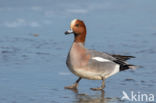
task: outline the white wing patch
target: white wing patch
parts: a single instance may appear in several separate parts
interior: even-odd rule
[[[92,59],[102,62],[112,62],[110,60],[102,58],[103,57],[93,57]]]

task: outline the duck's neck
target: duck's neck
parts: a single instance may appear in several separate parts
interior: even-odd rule
[[[86,32],[86,31],[81,34],[74,34],[74,42],[76,43],[80,43],[85,44]]]
[[[81,48],[82,49],[86,48],[84,47],[84,43],[80,42],[73,42],[72,48],[73,47],[78,47],[80,49]]]

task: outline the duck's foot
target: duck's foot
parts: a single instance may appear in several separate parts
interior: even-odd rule
[[[78,85],[76,82],[75,84],[72,84],[74,85],[63,87],[66,89],[77,89]]]
[[[75,91],[78,87],[78,84],[81,79],[81,77],[79,77],[73,85],[64,87],[66,89],[75,89]]]
[[[103,90],[103,88],[101,87],[97,88],[89,88],[92,90],[96,91]]]
[[[102,79],[102,83],[101,87],[97,88],[90,88],[90,89],[95,91],[102,90],[104,89],[105,85],[104,80],[105,80],[103,76]]]

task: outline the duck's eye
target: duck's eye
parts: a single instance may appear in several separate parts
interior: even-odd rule
[[[77,27],[79,27],[79,24],[74,25]]]

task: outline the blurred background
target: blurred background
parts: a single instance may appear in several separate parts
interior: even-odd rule
[[[156,0],[99,0],[95,1],[89,0],[77,0],[79,1],[68,0],[0,0],[0,103],[74,103],[129,103],[129,101],[121,101],[122,91],[126,91],[129,95],[131,91],[145,93],[151,93],[156,95],[156,67],[156,5]],[[106,87],[103,92],[97,91],[92,91],[88,88],[100,86],[102,81],[86,80],[82,80],[79,85],[79,91],[75,92],[69,90],[65,90],[64,87],[73,83],[78,78],[71,73],[66,66],[66,57],[73,41],[73,35],[65,36],[64,32],[69,29],[70,21],[75,18],[83,20],[87,27],[86,47],[90,49],[94,49],[111,53],[136,56],[136,58],[129,61],[130,63],[143,66],[144,67],[133,71],[130,70],[119,73],[106,80]]]

